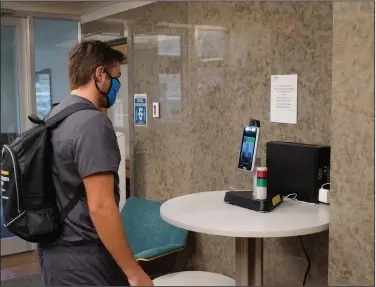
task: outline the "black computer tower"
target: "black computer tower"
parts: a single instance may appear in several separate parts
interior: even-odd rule
[[[283,196],[296,193],[296,199],[307,202],[318,203],[318,192],[322,185],[330,182],[330,147],[317,145],[305,144],[290,142],[280,142],[275,141],[267,143],[267,153],[266,157],[268,172],[268,193],[279,193]]]

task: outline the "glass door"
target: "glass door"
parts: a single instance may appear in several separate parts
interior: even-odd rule
[[[26,80],[26,48],[25,19],[19,18],[10,18],[2,17],[1,20],[1,103],[1,124],[0,147],[11,142],[22,132],[26,130],[25,118],[28,113],[27,106],[27,100],[26,91],[27,87]],[[4,227],[3,220],[3,209],[1,206],[1,224],[0,228],[1,240],[1,256],[28,251],[33,249],[33,244],[27,242],[13,235]]]

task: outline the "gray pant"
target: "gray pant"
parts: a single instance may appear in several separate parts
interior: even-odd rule
[[[70,247],[64,246],[57,246],[46,248],[38,248],[37,252],[43,280],[46,286],[129,286],[127,278],[104,246],[91,244],[92,245],[82,245]]]

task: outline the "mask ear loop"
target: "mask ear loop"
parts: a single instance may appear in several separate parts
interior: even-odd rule
[[[94,74],[95,87],[96,85],[97,90],[103,94],[103,95],[107,96],[110,91],[112,87],[112,77],[105,68],[104,70],[104,72],[110,79],[110,86],[108,92],[104,92],[100,90],[97,82],[98,82],[97,78]]]
[[[107,94],[102,91],[100,89],[97,82],[99,81],[97,79],[95,75],[94,78],[95,85],[97,89],[101,94],[105,95]]]
[[[102,95],[106,97],[107,101],[107,106],[104,108],[109,108],[110,106],[110,99],[108,98],[108,94],[111,90],[112,86],[112,79],[110,75],[106,72],[105,73],[109,76],[110,80],[110,86],[108,92],[106,93],[100,90],[100,89],[97,82],[98,81],[95,75],[94,78],[95,85],[97,89]]]

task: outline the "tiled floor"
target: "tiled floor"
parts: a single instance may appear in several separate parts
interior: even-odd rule
[[[33,250],[33,252],[29,252],[13,255],[1,257],[1,281],[23,277],[38,274],[40,273],[39,266],[37,260],[36,254]]]

